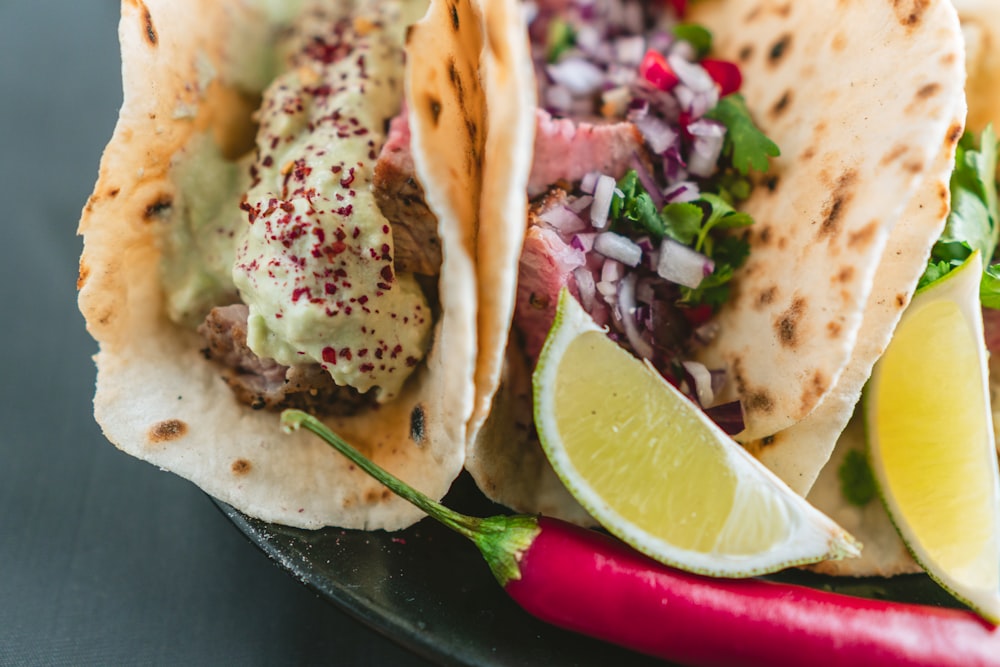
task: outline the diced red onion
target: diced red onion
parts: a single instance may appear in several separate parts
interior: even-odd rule
[[[636,286],[636,301],[650,305],[656,297],[650,277],[645,277],[638,280]],[[648,322],[649,313],[646,313],[647,321]]]
[[[715,82],[700,64],[693,62],[682,56],[674,52],[667,56],[667,60],[675,74],[679,77],[681,83],[695,92],[706,92],[715,89]]]
[[[612,304],[617,294],[617,284],[608,282],[602,280],[602,281],[597,282],[595,286],[598,293],[599,293],[603,296],[605,301]]]
[[[696,361],[683,361],[682,364],[693,385],[694,392],[698,402],[703,408],[708,408],[713,404],[715,395],[712,386],[712,382],[711,373],[705,365]]]
[[[596,26],[589,24],[584,24],[576,27],[576,32],[574,36],[574,42],[578,47],[587,52],[593,52],[599,49],[603,42],[604,38],[602,32]]]
[[[676,100],[682,109],[686,110],[692,118],[700,118],[711,109],[717,105],[718,101],[718,89],[714,87],[709,90],[703,90],[699,91],[682,84],[675,87],[673,91]]]
[[[666,200],[671,203],[676,202],[689,202],[697,200],[700,196],[700,189],[696,182],[690,181],[681,181],[671,186],[667,191],[665,195]]]
[[[583,192],[587,194],[593,195],[598,180],[601,175],[599,172],[590,172],[585,174],[581,181],[579,188]]]
[[[642,160],[634,152],[630,161],[630,165],[636,172],[639,181],[642,185],[649,195],[655,207],[658,209],[662,208],[666,202],[662,192],[653,175]]]
[[[715,173],[718,160],[722,150],[727,127],[718,122],[706,119],[700,119],[686,126],[693,139],[692,147],[688,157],[688,172],[696,176],[708,177]]]
[[[637,275],[632,273],[620,281],[618,293],[619,309],[621,314],[623,327],[628,341],[636,355],[644,359],[652,359],[654,352],[652,345],[641,336],[636,320],[636,307],[635,290]]]
[[[592,94],[600,90],[604,77],[603,70],[592,63],[582,58],[566,58],[556,63],[547,65],[546,71],[554,82],[566,88],[575,95],[579,96]]]
[[[593,275],[590,270],[584,267],[579,267],[573,270],[572,274],[576,281],[580,298],[581,304],[588,313],[594,309],[596,296],[596,284]]]
[[[596,238],[594,244],[594,250],[607,257],[618,261],[630,267],[636,267],[642,259],[642,250],[638,245],[626,237],[612,232],[601,232]]]
[[[664,238],[661,245],[659,262],[657,268],[657,273],[666,280],[694,289],[698,287],[702,280],[714,270],[714,262],[704,255],[670,238]]]
[[[601,281],[613,284],[619,282],[625,274],[624,265],[616,260],[612,259],[608,259],[603,262],[601,273]]]
[[[694,61],[697,57],[697,53],[691,43],[685,40],[675,40],[670,46],[668,51],[663,51],[677,56],[683,58],[687,61]]]
[[[661,154],[671,147],[678,138],[678,134],[668,123],[656,116],[647,115],[634,122],[637,128],[643,136],[644,139],[654,153]]]
[[[593,201],[593,197],[590,195],[585,195],[576,198],[571,201],[567,205],[571,210],[578,214],[580,213],[590,206]]]
[[[744,430],[745,426],[744,414],[741,403],[738,400],[717,405],[704,410],[705,414],[710,418],[725,432],[730,435],[735,435]]]
[[[581,250],[585,253],[590,253],[593,248],[594,242],[598,234],[595,232],[575,233],[570,242],[571,247]]]
[[[723,369],[710,369],[712,391],[716,396],[720,393],[725,385],[727,378],[727,372]]]
[[[594,201],[591,207],[591,221],[594,228],[601,230],[605,229],[608,225],[608,217],[612,200],[616,187],[616,180],[609,176],[603,174],[598,177],[593,190]]]
[[[545,91],[545,103],[547,108],[562,112],[568,111],[573,106],[573,94],[567,87],[559,85],[551,85]]]
[[[567,206],[559,205],[546,210],[539,215],[539,219],[553,227],[556,230],[563,234],[568,235],[583,231],[589,228],[588,222],[583,219],[575,212]]]
[[[615,53],[616,62],[625,65],[637,66],[640,62],[646,50],[645,38],[641,35],[633,35],[616,39],[613,44]]]

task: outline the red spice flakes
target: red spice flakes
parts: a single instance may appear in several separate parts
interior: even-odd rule
[[[334,295],[337,291],[337,286],[333,283],[327,282],[324,287],[326,295]]]
[[[293,289],[292,299],[293,303],[298,302],[304,295],[311,301],[311,291],[309,287],[302,287]]]
[[[322,358],[326,363],[333,364],[337,364],[337,353],[334,348],[327,346],[322,351]]]
[[[352,353],[349,348],[345,347],[339,351],[340,356],[344,358],[349,361],[352,360]]]
[[[386,265],[381,270],[380,274],[386,283],[392,283],[394,279],[393,271],[391,266]],[[383,289],[388,289],[388,287],[384,287]]]
[[[373,371],[375,367],[374,364],[368,363],[362,363],[359,368],[360,372],[364,373],[368,373]]]
[[[341,186],[346,187],[350,186],[354,182],[355,178],[355,167],[350,167],[347,175],[341,178],[340,182]]]

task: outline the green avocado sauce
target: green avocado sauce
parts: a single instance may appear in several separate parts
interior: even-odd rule
[[[376,203],[370,184],[388,121],[400,111],[403,96],[404,36],[407,23],[418,17],[422,2],[407,3],[404,16],[396,3],[310,3],[275,51],[287,55],[284,71],[267,86],[255,118],[259,124],[254,155],[241,162],[226,161],[207,135],[191,142],[175,163],[172,174],[180,192],[163,246],[162,272],[170,318],[195,327],[213,306],[243,301],[249,308],[247,343],[256,355],[290,366],[317,363],[330,373],[336,383],[374,394],[379,403],[393,399],[424,356],[430,342],[432,315],[427,300],[411,274],[395,274],[392,230]]]

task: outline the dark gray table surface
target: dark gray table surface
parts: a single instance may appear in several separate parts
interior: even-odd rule
[[[104,440],[91,416],[94,346],[76,309],[75,281],[81,244],[75,233],[79,213],[96,178],[99,156],[113,129],[120,98],[116,0],[0,0],[0,183],[3,237],[0,241],[0,551],[0,665],[241,664],[423,665],[427,663],[352,619],[280,570],[233,528],[207,497],[189,483],[122,454]]]

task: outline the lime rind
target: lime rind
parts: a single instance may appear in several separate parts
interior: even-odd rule
[[[749,577],[828,559],[858,556],[861,546],[850,534],[808,503],[728,436],[698,408],[666,381],[648,364],[643,364],[615,346],[609,349],[621,352],[623,364],[640,364],[646,373],[650,373],[679,406],[698,422],[699,427],[710,435],[709,440],[724,451],[725,463],[738,477],[735,520],[729,521],[717,537],[714,548],[706,552],[682,548],[650,534],[622,515],[591,486],[572,463],[563,446],[558,431],[547,416],[553,414],[554,388],[560,358],[572,341],[588,331],[604,332],[564,289],[561,294],[554,323],[539,358],[533,382],[535,420],[543,448],[560,480],[581,505],[610,532],[641,552],[667,565],[709,576]],[[726,553],[724,548],[737,540],[741,526],[740,508],[754,495],[763,496],[771,511],[781,516],[779,524],[782,534],[774,547],[761,552],[737,554]]]
[[[978,294],[982,265],[980,253],[974,252],[965,263],[917,292],[908,308],[908,312],[913,313],[933,302],[950,301],[956,305],[977,345],[977,361],[982,371],[980,393],[983,400],[982,415],[985,427],[983,433],[987,441],[982,444],[985,466],[992,471],[990,488],[985,490],[992,500],[994,527],[991,540],[984,545],[985,560],[996,562],[997,577],[1000,581],[1000,475],[997,466],[997,454],[992,418],[983,325]],[[871,379],[865,390],[862,405],[869,462],[877,482],[878,493],[890,519],[913,558],[937,584],[959,601],[967,605],[993,624],[1000,624],[1000,584],[995,590],[987,587],[971,587],[960,583],[932,558],[927,548],[911,527],[891,492],[886,470],[873,442],[872,415],[876,414],[877,386],[881,379],[882,361],[876,365]],[[906,326],[907,314],[905,313],[896,331]]]

